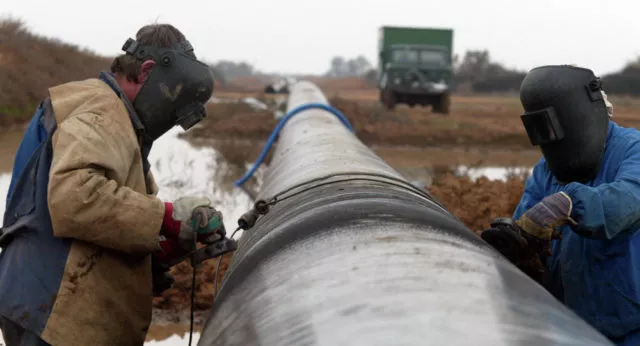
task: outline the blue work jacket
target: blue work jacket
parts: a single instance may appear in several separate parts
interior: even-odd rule
[[[544,158],[537,163],[531,176],[527,179],[524,193],[513,217],[517,219],[530,208],[547,196],[562,190],[571,197],[573,204],[572,217],[578,222],[578,226],[562,226],[562,239],[552,241],[552,254],[547,263],[550,273],[549,291],[557,298],[618,345],[640,345],[640,236],[638,232],[640,225],[640,131],[632,128],[626,128],[610,121],[605,153],[599,173],[593,180],[583,184],[575,182],[564,185],[559,184],[547,167]]]

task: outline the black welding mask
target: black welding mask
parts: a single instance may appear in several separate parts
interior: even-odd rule
[[[599,170],[604,153],[608,131],[609,117],[603,96],[601,83],[591,70],[567,65],[543,66],[531,70],[525,77],[521,84],[520,97],[525,113],[520,116],[532,145],[540,147],[550,171],[560,183],[585,182],[595,178]]]
[[[185,131],[202,120],[206,115],[205,107],[213,92],[214,83],[212,73],[209,66],[197,60],[189,41],[183,41],[175,47],[167,49],[146,45],[142,45],[132,39],[128,39],[122,48],[126,53],[135,57],[140,60],[151,59],[156,62],[148,77],[139,91],[132,104],[148,138],[155,140],[174,126],[179,124]]]

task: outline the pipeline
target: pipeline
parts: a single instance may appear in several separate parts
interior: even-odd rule
[[[273,157],[257,197],[270,203],[268,210],[241,238],[199,340],[199,345],[480,345],[611,345],[609,341],[476,236],[429,194],[414,187],[363,144],[334,116],[325,110],[309,109],[290,119],[281,130]],[[292,87],[288,103],[289,111],[310,102],[328,104],[323,94],[312,83],[300,82]]]

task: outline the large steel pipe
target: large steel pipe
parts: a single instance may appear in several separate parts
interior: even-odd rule
[[[267,200],[277,195],[279,201],[242,238],[201,336],[199,345],[587,345],[612,345],[605,338],[488,246],[427,194],[414,188],[363,144],[332,115],[324,110],[309,110],[292,118],[281,132],[273,158],[258,197]],[[301,82],[292,87],[288,109],[312,102],[328,102],[316,86],[307,82]]]

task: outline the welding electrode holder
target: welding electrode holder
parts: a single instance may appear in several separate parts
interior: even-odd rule
[[[222,238],[219,240],[214,242],[194,251],[192,251],[185,255],[163,264],[163,268],[167,270],[188,258],[192,266],[196,266],[206,260],[222,256],[237,249],[237,243],[234,239],[226,238]]]
[[[196,266],[206,260],[219,257],[224,255],[237,249],[237,242],[233,239],[227,238],[223,238],[218,241],[214,243],[197,250],[190,257],[192,266]]]
[[[243,214],[238,220],[238,225],[241,229],[246,230],[252,228],[255,224],[259,216],[267,214],[269,210],[270,203],[263,200],[259,200],[254,203],[254,207],[250,210]]]

